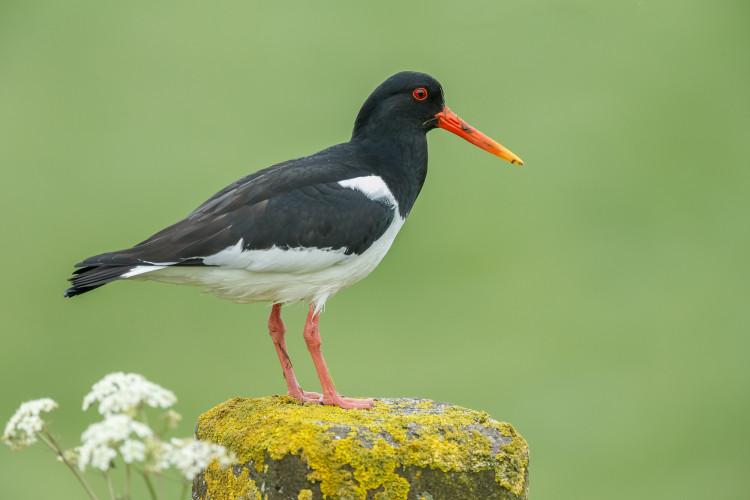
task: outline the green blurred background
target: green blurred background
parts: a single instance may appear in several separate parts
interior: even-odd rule
[[[64,445],[71,448],[96,414],[80,412],[81,399],[95,381],[113,371],[135,371],[176,392],[184,419],[177,435],[191,436],[198,414],[229,398],[265,396],[285,390],[280,368],[266,330],[267,304],[239,306],[189,288],[153,283],[118,283],[70,301],[61,296],[73,264],[90,255],[129,246],[179,219],[223,186],[253,170],[348,139],[357,110],[372,89],[393,73],[406,69],[429,72],[442,82],[451,109],[525,159],[525,167],[512,166],[441,130],[430,133],[430,172],[422,196],[388,256],[369,278],[331,300],[321,322],[324,350],[338,388],[346,395],[431,398],[483,410],[514,425],[531,444],[531,497],[583,499],[748,498],[750,386],[748,307],[750,72],[750,6],[740,1],[385,2],[51,2],[3,0],[0,4],[0,144],[3,283],[1,289],[0,420],[6,421],[22,401],[48,395],[62,405],[50,418]],[[0,496],[11,499],[84,497],[73,476],[40,446],[18,452],[0,447]],[[301,336],[305,305],[286,307],[289,349],[304,388],[318,385]]]

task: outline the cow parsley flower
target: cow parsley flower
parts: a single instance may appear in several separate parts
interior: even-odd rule
[[[146,470],[149,472],[160,473],[165,469],[169,468],[172,451],[172,446],[168,443],[162,441],[158,439],[147,439],[146,442],[145,456],[144,461]]]
[[[237,462],[234,453],[228,453],[225,447],[217,444],[205,441],[198,441],[190,438],[184,439],[179,439],[173,438],[170,442],[171,452],[169,458],[170,464],[179,470],[187,480],[192,481],[201,471],[207,467],[209,463],[215,459],[219,461],[219,464],[223,469]]]
[[[108,470],[119,449],[129,464],[128,460],[137,460],[139,455],[138,445],[129,442],[132,434],[143,439],[150,438],[153,434],[152,430],[145,424],[135,421],[127,415],[113,415],[107,417],[102,421],[90,425],[82,435],[82,445],[76,449],[78,456],[78,467],[83,473],[88,465],[104,471]],[[145,445],[141,451],[145,452]]]
[[[123,458],[123,461],[128,464],[135,462],[142,462],[145,456],[146,446],[142,441],[131,439],[126,439],[120,447],[119,450]]]
[[[193,439],[173,439],[167,443],[160,438],[166,430],[176,427],[182,416],[170,408],[161,414],[162,432],[156,432],[147,425],[147,416],[143,409],[147,406],[157,408],[169,408],[177,401],[175,395],[171,392],[137,374],[117,372],[108,375],[94,385],[83,401],[83,410],[98,404],[98,411],[105,417],[102,421],[91,424],[81,435],[81,445],[64,451],[47,429],[46,424],[40,414],[59,407],[56,402],[48,398],[40,399],[23,403],[9,421],[2,436],[2,441],[16,449],[41,441],[54,451],[57,459],[69,468],[79,481],[90,498],[97,499],[96,495],[82,474],[88,469],[97,469],[105,473],[111,498],[123,498],[116,495],[109,474],[119,456],[126,465],[126,491],[130,491],[130,464],[141,462],[135,469],[142,472],[152,494],[155,494],[148,475],[156,473],[160,475],[166,469],[175,467],[186,480],[191,481],[212,462],[216,461],[224,468],[237,463],[236,456],[221,445]]]
[[[18,410],[14,414],[8,422],[2,436],[2,441],[13,449],[20,449],[26,446],[33,444],[37,441],[37,435],[44,427],[45,423],[39,414],[43,412],[48,412],[58,407],[58,404],[53,400],[49,398],[43,398],[22,403]]]
[[[98,413],[106,416],[121,413],[127,413],[132,414],[136,408],[146,405],[152,407],[168,408],[174,404],[177,400],[176,396],[170,391],[148,380],[140,374],[117,372],[108,375],[93,385],[92,390],[84,397],[83,406],[84,411],[94,404],[99,403]]]

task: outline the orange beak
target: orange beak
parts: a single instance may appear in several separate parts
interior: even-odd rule
[[[517,156],[503,146],[478,130],[473,128],[446,107],[443,111],[434,116],[438,121],[438,127],[445,129],[463,138],[469,142],[489,152],[514,164],[523,165],[523,161]]]

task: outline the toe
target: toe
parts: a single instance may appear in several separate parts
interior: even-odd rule
[[[324,395],[323,400],[323,404],[337,406],[344,409],[371,409],[373,405],[373,399],[368,399],[346,398],[336,394],[332,395]]]

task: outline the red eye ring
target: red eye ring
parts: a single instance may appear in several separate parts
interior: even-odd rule
[[[414,98],[420,101],[422,101],[426,99],[428,95],[427,90],[421,87],[416,89],[412,93]]]

